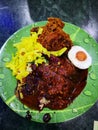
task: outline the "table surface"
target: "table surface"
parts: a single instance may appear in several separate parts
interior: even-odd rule
[[[25,26],[33,23],[39,21],[46,20],[50,16],[58,17],[67,22],[72,23],[82,28],[86,31],[98,42],[98,0],[0,0],[0,48],[10,36],[19,29]],[[98,101],[96,102],[94,106],[85,113],[82,115],[72,120],[66,122],[53,124],[42,124],[34,122],[28,121],[25,119],[21,117],[8,108],[2,100],[0,97],[0,130],[10,130],[8,129],[15,130],[93,130],[93,128],[94,120],[98,121]]]

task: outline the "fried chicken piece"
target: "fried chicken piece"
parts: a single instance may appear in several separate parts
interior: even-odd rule
[[[71,48],[72,44],[72,42],[69,36],[70,35],[66,33],[62,30],[65,24],[63,24],[65,23],[60,20],[62,19],[56,18],[51,17],[47,19],[49,20],[48,21],[46,25],[42,27],[43,29],[42,35],[41,33],[38,38],[38,42],[40,42],[43,46],[44,47],[49,51],[56,51],[62,49],[63,47],[67,47],[67,51]],[[34,27],[36,28],[32,28],[31,31],[31,32],[33,31],[38,32],[38,28],[40,27]]]

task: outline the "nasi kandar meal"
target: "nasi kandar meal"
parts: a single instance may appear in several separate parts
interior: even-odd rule
[[[63,27],[67,25],[58,18],[49,17],[46,25],[45,25],[41,27],[33,27],[30,31],[30,36],[22,38],[20,42],[13,45],[17,50],[14,56],[13,55],[11,61],[6,64],[6,67],[10,68],[12,71],[13,76],[15,76],[17,80],[17,85],[15,91],[15,93],[18,99],[24,104],[33,109],[41,111],[42,109],[47,107],[48,108],[55,110],[62,109],[66,108],[81,92],[84,88],[86,84],[88,69],[91,66],[92,60],[90,56],[86,50],[80,46],[75,46],[70,38],[69,34],[63,31]]]

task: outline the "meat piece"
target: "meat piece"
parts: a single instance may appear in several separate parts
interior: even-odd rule
[[[67,51],[71,48],[72,44],[72,42],[68,34],[63,31],[62,29],[64,26],[64,22],[62,22],[59,18],[55,18],[51,17],[47,19],[49,20],[48,21],[46,25],[42,27],[43,29],[42,34],[40,34],[38,38],[38,42],[40,42],[43,46],[44,47],[48,49],[46,50],[52,51],[56,51],[62,49],[63,47],[67,47],[68,50]],[[40,27],[34,27],[36,28],[32,28],[31,31],[32,32],[38,32],[38,28]]]

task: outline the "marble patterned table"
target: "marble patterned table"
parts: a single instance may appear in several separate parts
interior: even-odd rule
[[[0,47],[2,47],[2,46],[7,39],[16,31],[20,28],[35,22],[38,21],[46,20],[49,16],[59,17],[64,21],[75,24],[76,25],[82,28],[90,34],[91,34],[94,39],[98,42],[98,1],[96,0],[46,0],[0,0]],[[19,116],[7,107],[0,97],[0,130],[51,130],[93,130],[93,128],[94,120],[98,121],[98,100],[95,104],[91,109],[82,115],[74,119],[67,122],[60,123],[56,124],[42,124],[28,121],[25,119]]]

